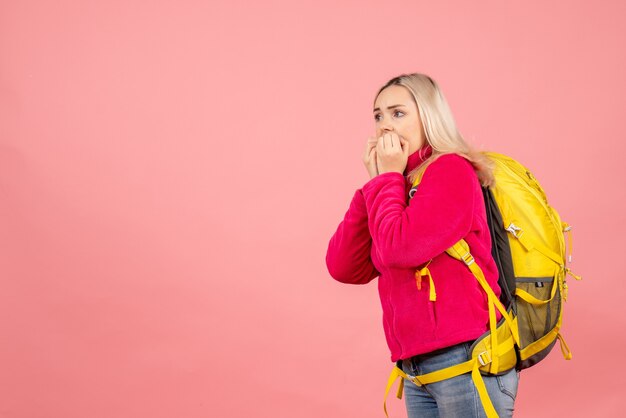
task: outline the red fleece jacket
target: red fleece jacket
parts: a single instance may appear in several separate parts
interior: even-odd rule
[[[351,284],[365,284],[379,276],[378,287],[383,313],[383,326],[393,362],[477,338],[488,330],[488,312],[486,295],[469,269],[461,262],[446,254],[445,250],[462,238],[469,244],[470,250],[496,295],[500,295],[497,267],[491,255],[491,241],[480,184],[472,165],[461,156],[454,154],[441,155],[426,170],[413,198],[409,202],[408,193],[411,186],[405,177],[407,173],[420,164],[430,155],[431,150],[428,146],[409,155],[404,175],[397,172],[383,173],[373,178],[355,192],[348,210],[329,243],[326,258],[327,267],[331,276],[338,281]],[[415,275],[416,268],[424,266],[431,259],[429,267],[437,295],[435,302],[429,301],[429,282],[426,277],[418,290]]]

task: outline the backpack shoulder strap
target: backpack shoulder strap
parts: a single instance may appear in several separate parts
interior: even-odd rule
[[[515,341],[519,346],[519,334],[516,322],[511,318],[503,304],[495,294],[493,290],[487,281],[482,270],[475,261],[470,252],[469,246],[465,240],[461,239],[451,247],[446,250],[446,253],[456,259],[461,261],[469,268],[487,295],[488,296],[490,329],[492,341],[492,348],[497,346],[496,334],[495,330],[496,324],[495,309],[497,309],[510,326]]]

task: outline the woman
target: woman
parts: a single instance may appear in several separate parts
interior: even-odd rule
[[[467,266],[444,252],[463,237],[494,292],[499,296],[498,271],[491,254],[491,242],[481,187],[493,184],[492,168],[487,159],[468,146],[458,131],[450,109],[437,83],[427,75],[414,73],[393,78],[378,90],[373,108],[377,136],[368,138],[363,160],[371,179],[354,194],[349,208],[329,243],[326,260],[329,272],[334,279],[348,284],[365,284],[379,276],[378,288],[383,311],[383,325],[392,360],[408,375],[416,376],[468,361],[471,343],[488,330],[488,309],[485,293]],[[408,417],[481,417],[485,415],[477,390],[469,374],[421,386],[406,380],[404,394]],[[514,369],[500,376],[484,376],[484,382],[499,417],[512,416],[518,383],[518,373]],[[431,277],[416,276],[415,271],[427,266]],[[416,176],[422,176],[418,187],[410,189]]]

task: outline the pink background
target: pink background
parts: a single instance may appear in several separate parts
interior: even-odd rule
[[[626,384],[623,371],[626,319],[624,313],[624,144],[626,4],[622,1],[341,1],[228,1],[17,1],[1,0],[0,21],[0,417],[381,417],[383,391],[392,365],[384,338],[376,281],[367,286],[342,285],[329,277],[324,259],[328,241],[342,219],[354,191],[369,179],[360,159],[367,136],[373,132],[372,103],[376,88],[401,72],[426,72],[442,85],[463,135],[478,147],[510,154],[533,170],[564,219],[574,225],[574,271],[584,276],[582,283],[571,280],[563,332],[575,356],[567,363],[557,347],[542,365],[523,373],[516,406],[518,417],[618,416]],[[390,396],[391,417],[405,417],[404,402]]]

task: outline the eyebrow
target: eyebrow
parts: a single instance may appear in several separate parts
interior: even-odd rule
[[[399,104],[395,105],[389,106],[387,108],[388,110],[391,109],[399,107],[405,107],[405,105]],[[373,112],[380,111],[380,108],[374,108]]]

